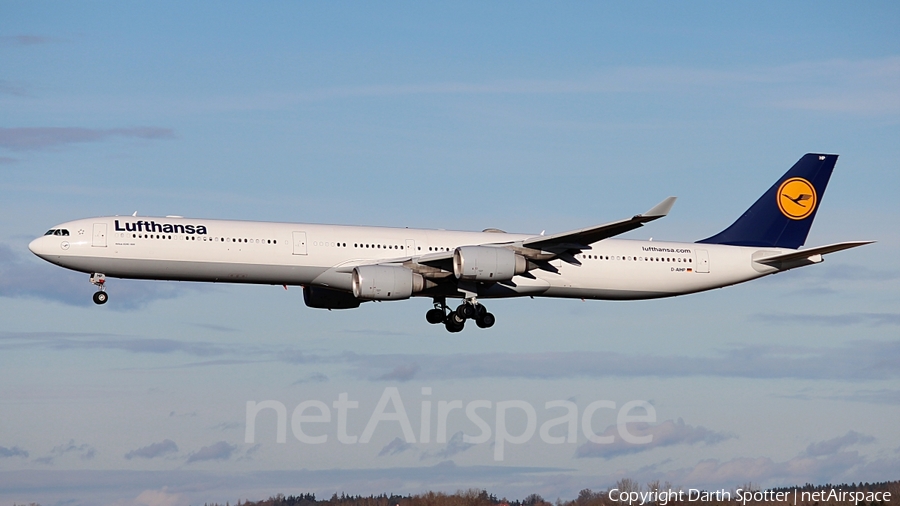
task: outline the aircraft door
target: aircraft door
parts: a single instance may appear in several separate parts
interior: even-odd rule
[[[416,255],[415,242],[415,240],[410,239],[406,239],[406,253],[411,256],[412,256]]]
[[[93,225],[92,246],[95,247],[107,247],[107,223],[96,223]]]
[[[701,273],[709,273],[709,256],[707,250],[696,250],[696,272]]]
[[[292,233],[293,239],[293,255],[307,255],[307,240],[306,233],[301,231],[295,231]]]

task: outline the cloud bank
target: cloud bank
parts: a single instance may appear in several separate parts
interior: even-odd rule
[[[575,454],[576,458],[597,458],[610,459],[618,456],[645,452],[660,447],[679,445],[694,445],[701,443],[708,445],[713,445],[722,441],[737,437],[733,434],[714,431],[701,426],[686,425],[680,417],[677,421],[667,420],[659,424],[653,425],[645,423],[627,423],[627,429],[630,434],[636,437],[652,436],[652,440],[646,444],[634,444],[627,442],[620,437],[616,437],[611,444],[599,444],[591,442],[586,442],[578,447]],[[618,435],[618,430],[616,426],[609,426],[600,436],[605,437]]]
[[[14,446],[10,448],[0,446],[0,458],[5,458],[18,457],[27,458],[29,455],[29,453],[17,446]]]
[[[199,450],[190,454],[187,459],[187,463],[190,463],[215,460],[218,461],[226,460],[230,459],[233,454],[237,450],[237,446],[231,445],[224,441],[220,441],[212,445],[203,447]]]
[[[0,127],[0,147],[15,151],[28,151],[49,149],[69,144],[102,141],[112,137],[120,137],[144,139],[170,139],[175,137],[173,130],[166,128],[143,126],[139,127],[102,129],[95,129],[79,127],[24,127],[10,128]]]
[[[280,355],[281,359],[291,363],[315,363],[320,362],[345,363],[351,366],[351,373],[362,379],[405,381],[414,377],[419,380],[498,378],[554,379],[579,377],[588,378],[615,377],[677,377],[710,376],[716,377],[875,380],[900,378],[900,342],[868,341],[859,340],[844,346],[833,348],[766,345],[746,345],[717,350],[709,356],[631,354],[587,351],[566,352],[427,355],[396,354],[368,355],[347,352],[338,356],[319,356],[298,352],[285,352]]]
[[[84,444],[76,445],[73,439],[66,443],[54,447],[48,455],[35,459],[35,462],[48,465],[54,464],[57,458],[72,455],[76,456],[83,461],[92,460],[96,455],[96,449],[92,446],[88,444]]]
[[[147,446],[130,451],[124,455],[124,458],[130,460],[136,458],[151,459],[178,452],[178,448],[175,442],[169,439],[166,439],[160,442],[151,444]]]

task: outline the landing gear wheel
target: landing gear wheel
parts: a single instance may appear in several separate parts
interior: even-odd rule
[[[460,326],[461,328],[465,322],[465,318],[461,317],[457,312],[453,312],[448,316],[446,321],[448,325]]]
[[[441,309],[435,308],[426,312],[426,320],[431,324],[437,324],[442,323],[445,319],[445,312]]]
[[[459,323],[455,322],[452,316],[445,322],[446,331],[453,333],[458,333],[464,329],[464,320]]]
[[[466,319],[474,319],[477,315],[477,310],[474,304],[467,303],[463,303],[457,308],[456,312],[461,318]]]
[[[495,318],[493,314],[486,311],[480,318],[476,319],[476,325],[480,328],[488,328],[494,325],[495,321]]]
[[[100,273],[92,273],[90,279],[90,283],[98,287],[98,291],[93,295],[93,302],[98,305],[101,305],[106,303],[108,299],[108,295],[104,291],[105,287],[105,283],[106,279],[104,274]]]

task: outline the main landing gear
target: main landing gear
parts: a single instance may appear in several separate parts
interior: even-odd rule
[[[90,278],[90,282],[98,287],[98,291],[93,294],[93,302],[98,305],[104,305],[108,300],[108,295],[105,291],[105,275],[101,273],[93,273]]]
[[[426,320],[432,324],[438,324],[443,323],[449,332],[454,333],[462,331],[465,325],[465,320],[470,319],[475,320],[476,325],[480,328],[488,328],[494,325],[495,321],[494,315],[488,312],[485,306],[477,302],[474,298],[466,300],[454,310],[448,311],[446,303],[446,299],[442,298],[434,300],[434,308],[430,310],[426,313]]]

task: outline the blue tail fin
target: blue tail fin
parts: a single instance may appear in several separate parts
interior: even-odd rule
[[[739,218],[729,227],[714,236],[698,241],[698,243],[724,244],[742,246],[776,247],[796,249],[804,244],[820,204],[837,159],[838,155],[814,154],[806,154]]]

